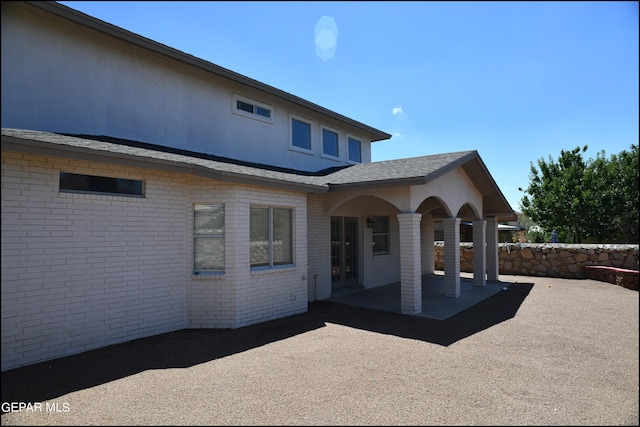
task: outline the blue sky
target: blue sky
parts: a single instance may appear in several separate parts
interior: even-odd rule
[[[272,2],[62,1],[66,5],[100,19],[300,97],[393,135],[392,139],[372,144],[372,161],[377,161],[476,149],[512,208],[520,211],[521,190],[529,185],[530,164],[541,158],[557,158],[562,150],[587,145],[586,157],[593,157],[603,149],[608,156],[628,149],[639,140],[638,2]]]

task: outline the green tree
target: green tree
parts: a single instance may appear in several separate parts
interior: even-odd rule
[[[524,213],[545,230],[556,229],[562,238],[580,242],[584,239],[601,242],[638,242],[638,162],[639,154],[638,145],[632,144],[630,151],[625,151],[607,158],[602,150],[594,159],[584,160],[583,155],[589,147],[585,145],[582,149],[578,147],[570,151],[562,150],[556,162],[549,156],[548,161],[539,158],[536,168],[531,162],[530,183],[526,190],[520,189],[526,193],[521,200],[521,206]]]

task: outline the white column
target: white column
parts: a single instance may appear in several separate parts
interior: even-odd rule
[[[445,297],[460,297],[460,225],[461,219],[456,217],[443,218],[444,236],[444,278],[445,284],[444,293]]]
[[[400,243],[401,290],[401,313],[414,315],[422,312],[422,289],[421,266],[420,243],[420,226],[421,214],[415,213],[402,213],[397,215],[399,223]]]
[[[486,252],[487,274],[487,281],[499,281],[499,263],[498,240],[498,225],[496,217],[489,217],[487,220],[486,236],[487,244]]]
[[[422,275],[429,274],[434,274],[435,270],[435,261],[434,238],[434,223],[432,215],[429,213],[422,214],[422,219],[420,224],[421,230],[421,246],[422,268]]]
[[[473,286],[486,286],[486,221],[482,220],[473,221]]]

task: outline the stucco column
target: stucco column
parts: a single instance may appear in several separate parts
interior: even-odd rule
[[[473,273],[473,286],[486,286],[486,220],[477,220],[473,222]]]
[[[414,315],[422,312],[422,291],[420,241],[420,226],[421,214],[415,213],[402,213],[397,215],[399,223],[400,246],[401,288],[401,313]]]
[[[499,281],[499,263],[498,240],[498,225],[496,216],[487,218],[486,237],[487,245],[486,249],[487,281]]]
[[[445,297],[460,297],[460,225],[461,219],[456,217],[443,218],[444,244],[444,279],[445,283],[444,292]]]
[[[422,219],[420,224],[421,232],[421,241],[422,275],[429,274],[434,274],[435,270],[435,261],[434,238],[434,223],[432,215],[429,213],[422,214]]]

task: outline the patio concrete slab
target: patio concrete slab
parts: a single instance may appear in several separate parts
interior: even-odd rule
[[[510,283],[506,282],[489,282],[484,286],[474,286],[472,277],[460,277],[460,297],[445,297],[444,292],[445,283],[444,274],[430,274],[422,277],[422,312],[416,316],[439,320],[445,320],[488,298],[497,293],[507,289]],[[335,291],[329,301],[349,305],[396,313],[401,313],[400,289],[400,281],[390,284],[368,289],[360,288]]]

